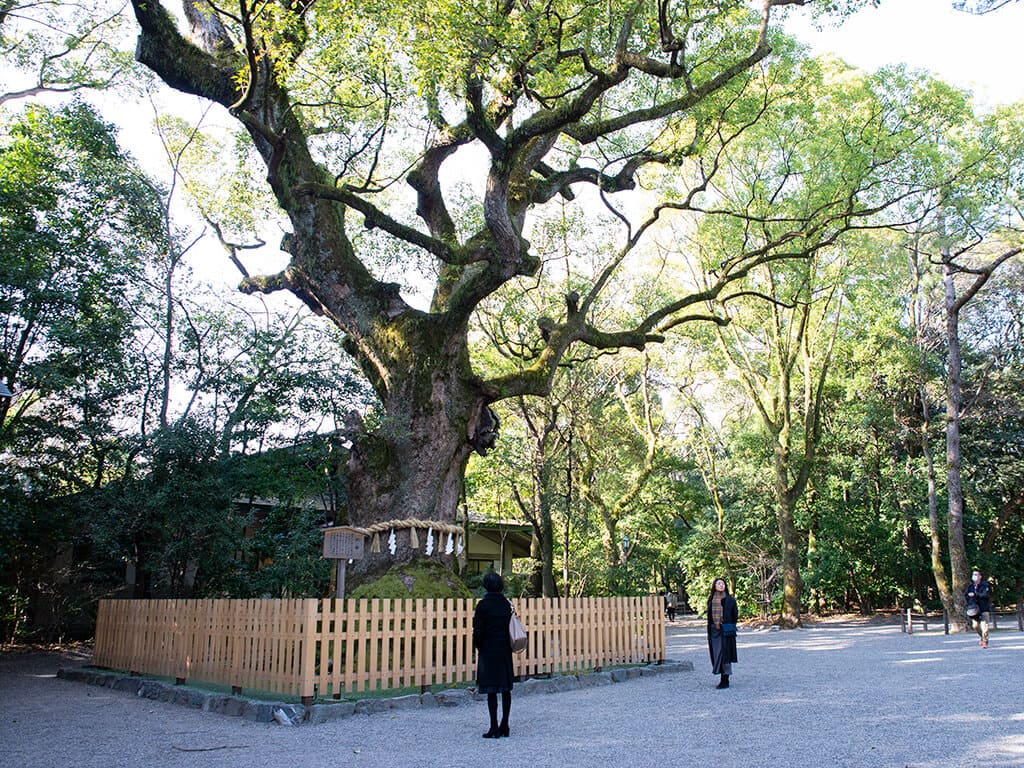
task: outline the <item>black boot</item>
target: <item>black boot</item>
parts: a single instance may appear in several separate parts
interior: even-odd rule
[[[720,677],[720,681],[716,688],[720,689],[724,689],[729,687],[729,675],[723,674]]]
[[[499,727],[497,719],[497,695],[495,692],[487,693],[487,699],[488,711],[490,722],[490,727],[488,731],[482,734],[483,738],[493,739],[500,737]]]
[[[507,737],[510,735],[509,724],[509,719],[511,704],[511,691],[503,691],[501,695],[502,709],[502,719],[498,729],[498,737]]]

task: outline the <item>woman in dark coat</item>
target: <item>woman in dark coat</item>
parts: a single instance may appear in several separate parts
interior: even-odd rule
[[[720,680],[716,688],[723,689],[729,687],[729,679],[732,672],[731,665],[738,662],[736,640],[734,631],[738,618],[738,608],[736,600],[729,594],[725,579],[718,578],[713,581],[707,605],[707,634],[713,674],[720,674]],[[723,634],[723,625],[732,625],[733,634]]]
[[[486,693],[491,727],[482,737],[493,738],[509,736],[509,716],[513,683],[512,651],[509,633],[509,624],[513,607],[503,593],[503,579],[496,573],[490,572],[484,575],[482,582],[486,593],[476,607],[473,620],[473,645],[477,652],[477,692]],[[501,693],[502,717],[500,724],[497,719],[497,694]]]

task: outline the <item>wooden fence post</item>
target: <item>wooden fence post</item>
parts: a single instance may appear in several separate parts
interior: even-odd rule
[[[317,624],[318,600],[314,598],[304,600],[304,612],[302,638],[302,652],[300,693],[302,704],[307,707],[313,703],[315,692],[316,655],[318,642]]]

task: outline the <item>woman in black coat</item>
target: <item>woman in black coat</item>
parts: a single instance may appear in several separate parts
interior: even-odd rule
[[[503,593],[503,580],[497,573],[489,572],[483,577],[482,584],[487,592],[476,606],[473,621],[473,645],[477,652],[477,692],[486,693],[491,727],[482,737],[493,738],[509,736],[509,717],[513,679],[512,651],[509,633],[509,624],[512,612],[512,605]],[[502,707],[502,718],[500,724],[497,719],[497,694],[501,693]]]
[[[725,579],[718,578],[713,581],[707,605],[707,634],[713,674],[720,674],[720,681],[716,687],[720,689],[728,688],[732,663],[738,662],[735,629],[738,618],[738,608],[736,600],[729,594]],[[728,628],[723,633],[723,625],[731,625],[731,634]]]

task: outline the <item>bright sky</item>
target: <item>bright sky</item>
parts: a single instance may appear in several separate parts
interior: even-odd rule
[[[839,27],[817,31],[807,22],[794,18],[787,26],[793,34],[811,44],[815,52],[834,52],[851,65],[870,71],[888,65],[899,63],[930,71],[950,83],[973,91],[980,106],[1024,100],[1024,79],[1021,75],[1021,36],[1024,31],[1024,0],[1019,0],[991,13],[979,16],[953,10],[951,0],[882,0],[880,8],[860,10]]]

